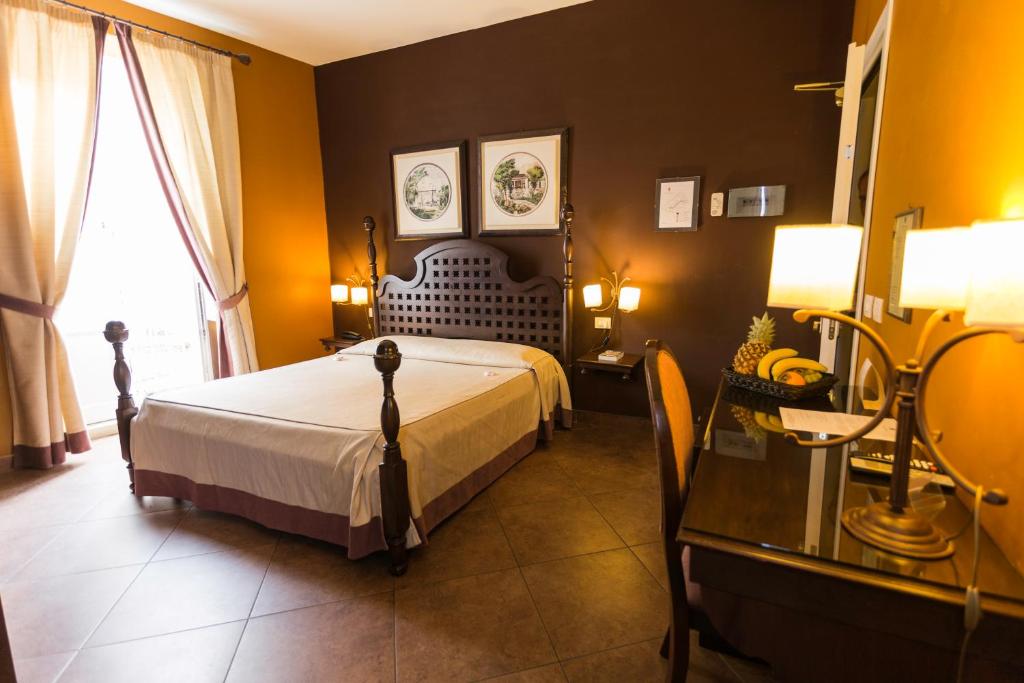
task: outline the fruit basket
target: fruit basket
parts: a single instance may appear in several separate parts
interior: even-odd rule
[[[815,382],[802,385],[793,385],[761,378],[756,375],[741,374],[735,371],[731,365],[721,370],[727,382],[732,386],[790,401],[796,401],[822,397],[828,394],[832,387],[837,383],[839,378],[835,374],[821,373],[821,379]]]

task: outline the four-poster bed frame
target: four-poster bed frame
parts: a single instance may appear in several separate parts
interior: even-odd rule
[[[556,356],[571,378],[573,311],[573,206],[565,204],[561,213],[564,228],[562,283],[549,276],[538,276],[521,283],[514,280],[507,273],[508,254],[495,247],[469,239],[451,240],[429,245],[415,257],[417,272],[408,282],[392,274],[379,278],[374,234],[376,226],[372,217],[363,218],[372,289],[372,328],[375,336],[398,334],[488,340],[516,343],[540,348]],[[383,460],[379,466],[382,524],[394,575],[404,574],[408,563],[406,537],[410,523],[407,468],[399,443],[400,415],[392,381],[402,358],[396,343],[384,339],[378,346],[373,362],[382,379],[381,431],[385,440]],[[131,374],[122,349],[130,333],[122,321],[108,322],[103,335],[113,345],[115,361],[113,375],[118,394],[116,417],[122,457],[126,461],[131,491],[135,492],[134,465],[130,447],[132,423],[139,412],[131,393]]]

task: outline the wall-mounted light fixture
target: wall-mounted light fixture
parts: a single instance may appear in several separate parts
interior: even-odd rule
[[[371,313],[369,309],[369,289],[363,279],[357,275],[345,279],[349,284],[331,284],[331,299],[334,304],[341,305],[366,306],[365,314],[370,335],[373,336]]]
[[[595,313],[599,313],[611,310],[611,322],[602,341],[592,351],[605,350],[611,342],[619,312],[628,313],[638,310],[641,291],[639,287],[625,285],[630,281],[629,276],[620,280],[617,272],[613,271],[611,279],[600,276],[600,282],[586,285],[583,289],[584,306]],[[606,283],[609,289],[610,297],[608,303],[604,305],[603,288],[601,282]],[[618,354],[621,358],[621,352],[613,352]]]

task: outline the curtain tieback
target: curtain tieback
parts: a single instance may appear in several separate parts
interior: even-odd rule
[[[0,293],[0,308],[12,310],[21,313],[50,320],[54,317],[57,307],[49,305],[19,298]]]
[[[245,282],[240,290],[231,296],[225,299],[216,302],[221,313],[232,309],[238,306],[238,305],[247,294],[248,290],[248,286]],[[0,301],[0,305],[2,305],[2,301]]]

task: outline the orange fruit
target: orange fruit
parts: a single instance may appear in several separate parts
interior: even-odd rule
[[[806,385],[807,383],[804,377],[798,372],[790,370],[783,373],[778,379],[779,382],[791,385],[798,386]]]

